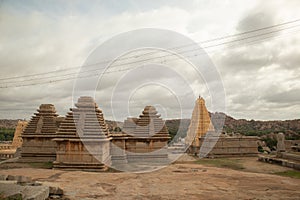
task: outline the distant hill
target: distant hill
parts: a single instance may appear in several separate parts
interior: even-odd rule
[[[14,120],[6,119],[0,119],[0,128],[5,128],[12,129],[16,128],[17,124],[19,120],[19,119]]]
[[[290,120],[279,120],[265,121],[240,119],[236,119],[223,113],[210,113],[211,118],[216,120],[213,120],[213,124],[215,128],[222,127],[221,119],[225,118],[225,122],[223,128],[223,132],[230,134],[239,134],[251,136],[260,136],[281,132],[285,133],[287,139],[300,139],[300,119]],[[177,133],[177,137],[184,137],[188,129],[190,123],[190,119],[171,119],[166,121],[166,126],[168,127],[169,133],[174,137]],[[6,128],[11,129],[16,127],[18,120],[0,119],[0,128]],[[123,122],[117,122],[109,120],[105,120],[111,132],[112,131],[117,131],[118,126],[121,130],[123,126]]]
[[[300,119],[288,120],[283,120],[285,121],[280,120],[264,121],[249,120],[241,119],[235,119],[229,116],[226,116],[226,118],[223,130],[227,133],[240,133],[244,135],[253,135],[260,136],[272,133],[276,133],[281,132],[285,133],[286,139],[300,139]]]
[[[0,128],[9,129],[15,129],[19,120],[19,119],[14,120],[8,119],[0,119]],[[123,122],[117,122],[109,120],[106,120],[106,124],[107,123],[110,130],[114,130],[117,127],[121,127],[123,126]],[[60,120],[63,120],[63,116],[62,119]]]
[[[106,124],[108,125],[109,131],[120,131],[123,127],[123,122],[109,120],[105,120]],[[119,130],[116,129],[119,128]]]
[[[285,133],[287,139],[300,139],[300,119],[290,120],[285,120],[261,121],[241,119],[236,119],[223,113],[210,113],[211,118],[216,120],[212,120],[215,128],[219,128],[223,126],[223,132],[229,134],[238,134],[250,136],[261,136],[281,132]],[[174,119],[170,120],[166,120],[166,124],[168,128],[171,135],[176,135],[179,125],[180,119]],[[177,135],[183,135],[184,137],[190,123],[190,119],[183,119],[181,122],[182,127],[181,127]],[[220,122],[224,121],[220,119],[225,119],[224,125]]]
[[[177,119],[173,119],[169,120],[166,120],[166,125],[172,138],[176,135],[176,139],[178,139],[180,137],[185,137],[190,123],[190,119],[181,119],[183,120]]]

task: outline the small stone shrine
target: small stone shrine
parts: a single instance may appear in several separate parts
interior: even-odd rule
[[[55,160],[56,154],[56,143],[52,139],[56,137],[56,132],[58,128],[56,120],[57,116],[56,111],[54,105],[50,104],[41,104],[36,114],[35,112],[30,121],[26,127],[22,135],[21,135],[23,142],[21,150],[21,155],[20,162],[51,162]]]
[[[164,121],[160,117],[156,110],[154,106],[146,106],[143,111],[139,118],[127,119],[124,124],[123,132],[128,135],[125,146],[127,155],[128,162],[138,162],[142,161],[151,162],[166,162],[168,158],[167,145],[170,138],[167,128]]]
[[[91,171],[104,171],[111,164],[110,147],[110,141],[111,139],[107,125],[104,120],[103,114],[95,102],[92,97],[80,97],[75,105],[77,108],[71,108],[64,119],[61,123],[55,139],[58,147],[56,154],[56,160],[54,163],[54,168],[71,169],[77,169]]]

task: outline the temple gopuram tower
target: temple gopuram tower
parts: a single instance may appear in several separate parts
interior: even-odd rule
[[[23,121],[19,120],[17,124],[17,126],[15,130],[13,139],[12,143],[12,147],[14,148],[18,148],[22,146],[23,141],[21,135],[25,129],[28,123],[27,121]]]
[[[168,157],[167,148],[168,141],[170,138],[167,128],[164,121],[160,117],[156,110],[154,106],[146,106],[143,111],[139,118],[135,119],[129,119],[125,121],[124,125],[123,130],[128,132],[124,132],[128,135],[128,139],[126,141],[126,149],[128,162],[140,161],[161,162],[167,161]],[[133,129],[133,124],[135,125]]]
[[[55,141],[57,142],[58,148],[56,154],[56,160],[54,163],[54,168],[71,169],[78,169],[90,171],[102,171],[107,169],[107,166],[111,164],[110,147],[110,137],[108,127],[104,119],[102,111],[98,107],[92,97],[80,97],[75,105],[77,108],[71,108],[60,125]]]
[[[194,107],[190,124],[187,132],[187,136],[185,140],[186,144],[186,145],[190,145],[189,151],[192,153],[195,153],[195,151],[199,150],[200,146],[200,138],[202,138],[209,131],[213,131],[214,129],[213,125],[212,125],[208,111],[205,105],[205,100],[201,97],[199,96],[195,103],[195,107]]]
[[[23,142],[21,150],[21,155],[20,162],[51,162],[55,160],[56,154],[56,143],[51,139],[54,139],[56,135],[56,132],[58,128],[56,120],[57,116],[56,111],[54,105],[50,104],[41,104],[36,114],[35,112],[30,121],[26,127],[22,135],[21,135]]]

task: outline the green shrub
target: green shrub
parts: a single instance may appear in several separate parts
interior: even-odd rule
[[[15,129],[11,128],[0,128],[0,141],[12,141],[14,136]]]
[[[263,153],[264,151],[262,146],[260,144],[258,147],[258,152],[259,152]]]
[[[262,139],[271,150],[275,150],[275,148],[277,145],[277,140],[275,138],[267,137]]]

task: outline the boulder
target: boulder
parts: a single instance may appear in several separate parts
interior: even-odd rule
[[[63,190],[59,187],[57,187],[49,186],[49,194],[52,195],[63,195]]]

